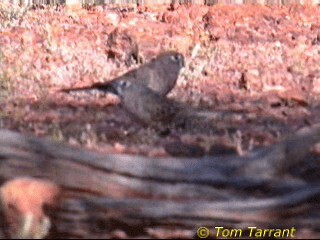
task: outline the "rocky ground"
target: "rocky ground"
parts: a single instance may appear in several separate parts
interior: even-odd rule
[[[298,129],[320,121],[320,7],[316,6],[211,6],[147,6],[119,8],[113,7],[97,7],[89,9],[69,9],[60,7],[28,10],[14,9],[1,5],[0,10],[0,93],[1,127],[45,137],[103,152],[120,152],[153,156],[179,155],[194,156],[235,152],[242,154],[249,150],[275,143]],[[219,133],[196,128],[191,132],[172,129],[165,134],[150,128],[144,127],[135,122],[117,105],[118,99],[111,94],[105,97],[86,94],[77,96],[58,92],[62,88],[87,86],[94,82],[107,81],[147,61],[158,53],[173,48],[186,56],[186,66],[179,77],[177,85],[168,97],[219,116],[212,120]]]

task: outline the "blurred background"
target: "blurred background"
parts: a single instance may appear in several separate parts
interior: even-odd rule
[[[220,4],[254,4],[273,5],[277,5],[300,4],[320,4],[320,0],[2,0],[3,3],[11,3],[21,5],[44,4],[49,5],[62,4],[71,5],[75,4],[79,5],[79,4],[87,6],[88,5],[93,5],[114,4],[137,4],[135,3],[144,4],[159,4],[182,3],[205,4],[207,5]]]

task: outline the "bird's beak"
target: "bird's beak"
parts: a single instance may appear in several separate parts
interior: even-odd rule
[[[105,90],[108,92],[113,93],[113,94],[118,95],[119,93],[117,89],[117,82],[113,82],[105,86]]]
[[[112,86],[108,86],[108,89],[107,87],[106,91],[113,94],[118,95],[118,93],[117,89]]]

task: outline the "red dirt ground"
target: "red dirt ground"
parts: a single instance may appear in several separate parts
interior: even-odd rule
[[[236,151],[240,154],[252,149],[274,143],[300,128],[320,121],[320,8],[316,6],[301,6],[295,5],[283,7],[253,6],[195,6],[168,6],[120,8],[97,7],[90,10],[55,8],[30,10],[11,19],[2,18],[0,26],[0,93],[1,127],[51,138],[103,152],[121,152],[153,155],[181,154],[173,150],[179,147],[187,151],[181,155],[214,154]],[[116,104],[118,100],[113,96],[102,97],[87,95],[75,96],[57,92],[61,88],[86,86],[94,82],[109,80],[146,61],[160,52],[174,48],[186,56],[186,68],[182,71],[176,87],[168,97],[213,113],[218,113],[224,116],[214,122],[222,134],[204,133],[203,129],[191,133],[172,130],[165,136],[152,129],[143,127],[134,121]],[[132,55],[138,55],[138,63],[132,59]],[[193,146],[196,151],[188,151]]]

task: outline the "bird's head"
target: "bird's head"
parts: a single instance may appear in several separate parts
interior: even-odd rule
[[[183,68],[185,65],[185,61],[184,57],[181,53],[174,51],[169,51],[162,54],[160,54],[158,58],[159,58],[163,61],[168,62],[168,64],[172,65],[179,66],[179,69]]]

